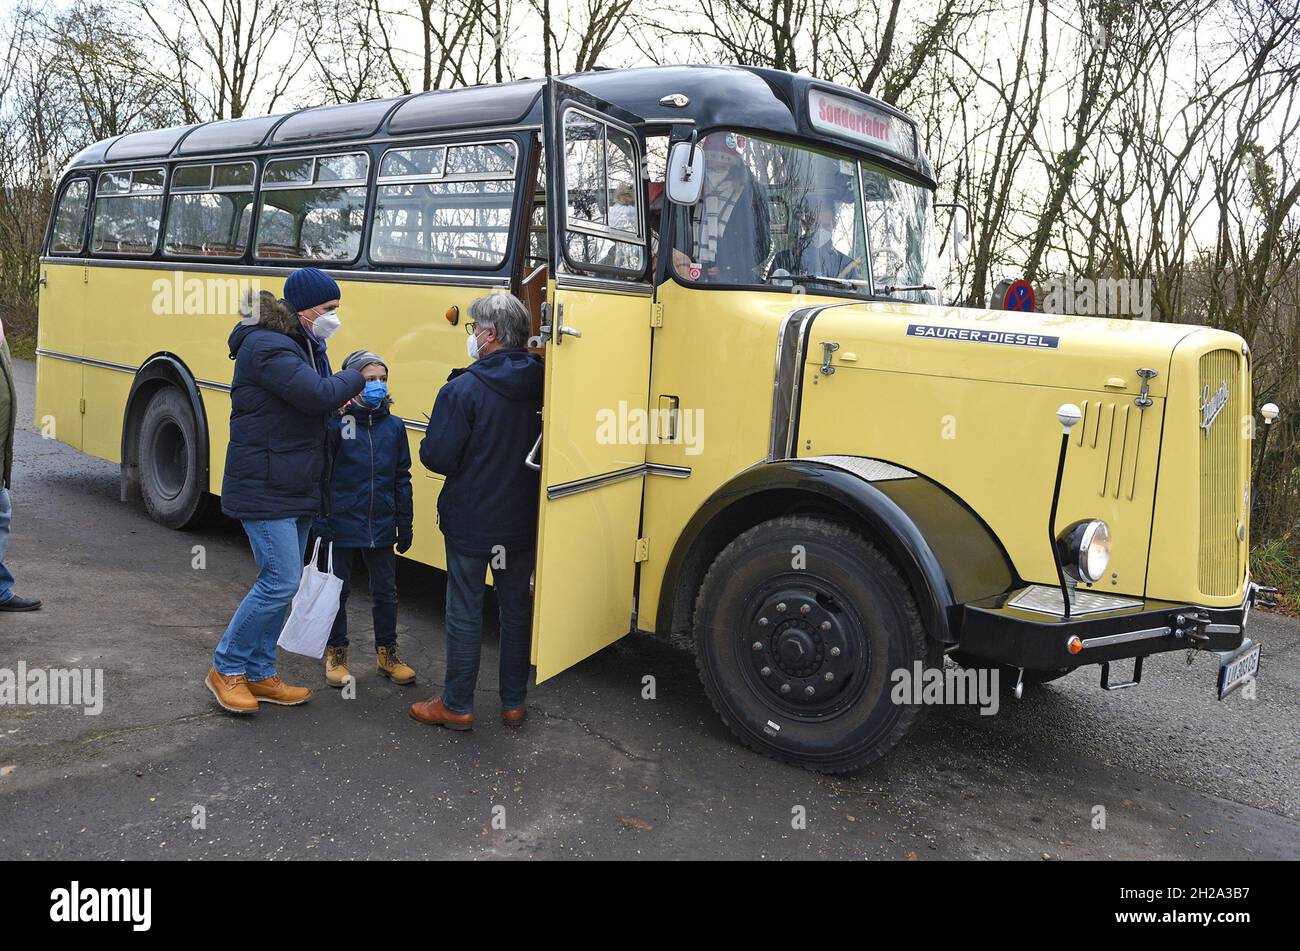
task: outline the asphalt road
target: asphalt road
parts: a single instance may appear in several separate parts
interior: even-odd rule
[[[168,531],[150,521],[140,504],[117,501],[117,467],[41,438],[31,427],[34,366],[19,361],[20,426],[16,449],[14,532],[7,560],[23,592],[46,599],[42,612],[0,616],[0,667],[103,668],[105,701],[97,717],[69,707],[0,706],[0,858],[443,858],[480,857],[985,859],[1138,858],[1300,858],[1300,622],[1257,612],[1250,633],[1265,646],[1257,697],[1215,701],[1213,657],[1170,654],[1151,659],[1138,689],[1103,694],[1089,668],[981,717],[973,708],[938,708],[897,754],[852,778],[828,778],[764,759],[738,745],[710,710],[689,657],[649,641],[627,639],[531,692],[531,719],[523,731],[508,731],[495,720],[495,639],[488,637],[479,689],[480,726],[467,735],[428,728],[409,720],[406,705],[438,691],[441,674],[442,574],[406,563],[399,574],[401,646],[421,675],[419,685],[399,688],[377,676],[370,661],[368,599],[357,595],[351,607],[356,700],[325,688],[318,662],[284,654],[282,674],[320,688],[305,707],[265,709],[252,719],[235,719],[220,712],[202,683],[211,651],[256,571],[239,527],[197,534]],[[642,677],[656,677],[657,698],[642,700]],[[193,568],[194,545],[205,546],[206,568]],[[1105,829],[1093,828],[1095,806],[1105,807]],[[793,828],[801,806],[807,828]]]

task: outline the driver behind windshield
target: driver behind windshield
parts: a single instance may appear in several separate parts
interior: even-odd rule
[[[746,136],[730,132],[714,132],[704,138],[705,178],[700,202],[694,206],[688,220],[686,215],[677,216],[677,238],[674,243],[673,264],[679,276],[694,281],[730,284],[752,284],[762,281],[763,265],[769,253],[769,226],[766,201],[745,160],[745,150],[749,143]]]
[[[787,275],[817,276],[853,280],[861,280],[862,270],[859,261],[838,249],[833,242],[837,208],[834,196],[826,192],[811,193],[802,200],[799,219],[799,233],[793,244],[777,253],[773,262],[772,277],[777,278]]]

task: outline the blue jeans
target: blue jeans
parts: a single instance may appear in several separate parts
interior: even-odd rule
[[[14,596],[13,587],[15,579],[4,563],[10,532],[12,509],[10,494],[7,488],[0,487],[0,604],[8,601]]]
[[[446,602],[447,673],[442,697],[447,710],[464,715],[473,711],[474,694],[479,668],[486,575],[492,556],[467,555],[447,548],[448,582]],[[500,645],[499,654],[499,689],[502,709],[516,709],[524,705],[530,664],[531,642],[531,599],[529,587],[534,561],[533,550],[509,551],[505,557],[505,568],[492,568],[492,575],[499,606]]]
[[[227,676],[243,674],[255,682],[276,675],[276,644],[301,579],[307,536],[312,519],[305,517],[264,520],[244,520],[243,524],[259,569],[256,581],[237,609],[214,653],[214,665],[218,672]]]
[[[328,642],[331,647],[348,647],[346,606],[351,590],[351,577],[356,553],[359,553],[366,566],[369,577],[369,588],[373,606],[372,614],[376,647],[395,647],[397,638],[396,629],[397,607],[396,574],[396,556],[392,547],[378,548],[345,548],[334,545],[334,574],[343,581],[339,608]]]

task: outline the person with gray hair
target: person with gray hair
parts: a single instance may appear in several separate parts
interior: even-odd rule
[[[436,505],[445,544],[448,574],[446,604],[447,670],[442,695],[410,706],[410,716],[425,723],[462,731],[472,729],[474,693],[479,667],[486,574],[490,568],[499,608],[500,634],[499,680],[503,722],[514,727],[523,723],[531,643],[531,578],[535,557],[539,486],[538,473],[524,464],[539,434],[544,373],[542,360],[525,349],[531,323],[529,313],[519,299],[505,292],[484,296],[471,303],[466,331],[470,367],[454,370],[437,395],[420,448],[420,461],[427,469],[446,477]]]

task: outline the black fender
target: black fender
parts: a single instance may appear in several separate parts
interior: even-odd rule
[[[883,549],[913,591],[927,633],[942,644],[958,642],[961,604],[1009,591],[1019,583],[1012,562],[994,533],[961,499],[934,480],[892,464],[855,457],[817,457],[760,463],[744,471],[713,493],[697,511],[680,534],[666,568],[658,606],[656,633],[682,646],[689,640],[695,595],[710,562],[737,534],[763,521],[794,512],[822,513],[849,521]]]
[[[210,483],[209,450],[210,446],[208,424],[205,407],[194,376],[182,360],[173,353],[159,352],[147,358],[137,371],[125,405],[122,428],[121,457],[121,497],[123,501],[139,497],[139,461],[137,454],[140,423],[147,400],[159,389],[166,385],[175,386],[187,395],[194,414],[199,442],[198,455],[202,484],[206,490]]]

